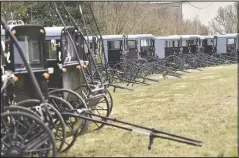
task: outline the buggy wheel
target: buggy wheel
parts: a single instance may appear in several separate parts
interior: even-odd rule
[[[181,58],[175,55],[171,55],[165,58],[166,64],[165,62],[166,66],[173,67],[175,71],[180,70],[184,69],[183,68],[183,63]]]
[[[21,107],[23,106],[24,107],[31,111],[43,121],[52,131],[55,137],[56,143],[56,147],[58,152],[61,152],[62,149],[66,138],[66,133],[65,124],[63,119],[59,111],[50,104],[46,103],[48,110],[50,114],[48,117],[43,103],[42,105],[39,100],[33,99],[28,99],[30,100],[25,100],[20,102],[16,104],[16,106]]]
[[[110,114],[110,105],[108,100],[106,96],[104,91],[96,92],[89,95],[89,91],[86,85],[80,85],[82,86],[77,88],[73,91],[75,92],[79,94],[80,94],[85,97],[86,103],[90,110],[90,112],[101,116],[108,117]],[[104,125],[104,124],[93,122],[91,122],[89,129],[92,130],[97,130],[101,129]],[[97,117],[93,117],[92,115],[92,118],[96,119],[100,119]],[[93,85],[88,85],[93,87],[95,86]],[[101,117],[100,120],[102,121]],[[90,96],[92,97],[89,97]]]
[[[106,117],[109,117],[110,113],[110,109],[108,100],[106,96],[103,97],[99,100],[97,104],[89,108],[91,109],[90,112],[91,113]],[[100,123],[92,122],[90,125],[89,129],[93,131],[98,130],[102,128],[103,128],[104,124],[102,123]],[[106,121],[102,119],[94,116],[88,115],[93,119],[99,120],[102,121]]]
[[[65,89],[57,89],[59,90],[54,90],[48,93],[51,94],[50,98],[53,95],[58,97],[62,99],[71,105],[71,108],[75,110],[75,113],[79,113],[78,112],[77,110],[84,109],[88,109],[88,107],[85,102],[83,98],[77,93],[71,90]],[[83,119],[77,118],[76,117],[76,121],[75,125],[78,126],[79,126],[78,132],[80,133],[78,134],[82,134],[88,131],[88,127],[89,121]],[[62,112],[65,110],[61,110]]]
[[[69,150],[74,144],[79,134],[84,128],[86,124],[86,121],[81,119],[69,116],[64,115],[63,118],[64,121],[66,126],[66,137],[63,148],[61,152],[65,152]],[[70,103],[63,99],[53,95],[49,95],[48,100],[48,102],[52,104],[60,113],[64,112],[68,112],[77,113]]]
[[[35,112],[29,109],[24,107],[18,106],[12,105],[14,106],[10,106],[4,107],[4,111],[8,111],[6,110],[11,111],[16,111],[25,112],[37,117],[39,117]]]
[[[106,93],[105,94],[108,100],[109,106],[109,116],[111,112],[112,112],[113,106],[113,98],[111,93],[108,88],[104,90],[106,90]]]
[[[57,152],[56,145],[54,137],[52,133],[46,125],[37,117],[29,113],[23,112],[16,111],[12,112],[6,112],[1,115],[1,156],[6,157],[57,157]]]

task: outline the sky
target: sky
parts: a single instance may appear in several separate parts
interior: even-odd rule
[[[228,5],[233,4],[233,2],[190,2],[190,4],[188,2],[184,2],[182,5],[182,11],[184,19],[189,19],[193,18],[197,15],[198,15],[200,20],[203,24],[208,26],[208,22],[216,16],[217,11],[220,7],[224,7]],[[199,8],[205,8],[203,9],[198,9],[190,5],[192,5],[193,5]]]

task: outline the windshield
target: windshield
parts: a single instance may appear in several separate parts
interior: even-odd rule
[[[41,60],[41,49],[42,44],[38,38],[37,36],[33,36],[32,34],[28,36],[17,36],[17,38],[25,56],[28,63],[34,68],[39,67],[43,67]],[[23,63],[23,62],[16,47],[14,43],[13,49],[14,53],[14,58],[15,68],[18,69],[22,69],[26,66]]]

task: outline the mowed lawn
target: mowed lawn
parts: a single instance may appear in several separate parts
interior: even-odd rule
[[[237,157],[238,142],[237,133],[237,65],[228,65],[226,66],[212,67],[200,69],[202,71],[193,70],[188,73],[183,73],[182,79],[170,78],[165,80],[161,79],[159,83],[150,82],[150,86],[137,85],[133,86],[134,92],[117,89],[116,93],[113,93],[114,101],[114,107],[111,116],[126,121],[140,125],[151,127],[167,132],[203,141],[203,147],[196,147],[161,139],[155,139],[151,151],[147,149],[149,140],[148,136],[143,135],[126,131],[112,127],[105,127],[99,131],[88,133],[80,137],[72,148],[65,154],[61,154],[61,156],[127,156],[125,157],[134,156],[154,157],[178,156],[183,157],[187,156],[232,157]],[[151,78],[161,78],[160,75],[155,75]]]

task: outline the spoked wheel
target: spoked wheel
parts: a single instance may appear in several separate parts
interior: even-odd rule
[[[52,133],[48,127],[37,117],[28,113],[24,112],[15,111],[13,112],[6,112],[1,115],[1,157],[57,157],[57,152],[55,139]]]
[[[81,134],[82,129],[84,129],[86,123],[85,120],[80,119],[78,118],[65,115],[63,117],[66,127],[66,138],[64,142],[64,146],[63,147],[62,152],[65,152],[69,150],[74,144],[79,134],[80,132]],[[78,114],[78,112],[72,107],[70,103],[63,99],[56,96],[50,95],[48,97],[48,102],[52,104],[60,113],[67,112],[71,112],[74,114]]]
[[[199,62],[200,67],[208,67],[209,66],[208,59],[208,55],[204,53],[198,53],[195,55],[197,58],[197,59]]]
[[[53,95],[58,97],[65,100],[63,101],[66,102],[70,104],[71,106],[70,108],[75,110],[71,112],[73,112],[79,114],[78,110],[81,111],[83,109],[88,109],[88,107],[83,98],[77,93],[71,90],[65,89],[57,89],[59,90],[54,90],[50,92],[49,91],[50,97],[51,99],[49,101],[53,99],[52,96]],[[86,132],[87,132],[88,128],[88,123],[90,123],[86,120],[77,118],[75,119],[72,118],[71,120],[75,120],[76,121],[71,123],[73,123],[72,126],[78,127],[78,134],[82,134]],[[68,110],[60,109],[61,107],[54,103],[55,106],[58,106],[58,109],[63,112]]]
[[[165,58],[165,60],[166,64],[165,62],[166,66],[168,66],[173,67],[175,71],[180,70],[184,69],[183,68],[183,63],[180,57],[179,57],[175,55],[171,55]]]
[[[124,63],[122,62],[118,62],[120,63],[115,64],[112,69],[111,71],[112,81],[110,82],[115,83],[122,83],[124,80],[125,71],[124,70]]]
[[[196,60],[196,56],[193,54],[180,54],[179,58],[180,57],[182,59],[184,68],[187,69],[192,69],[193,68],[194,69],[198,67],[198,62]]]
[[[89,94],[90,93],[88,88],[86,88],[86,85],[81,85],[81,87],[76,88],[74,91],[79,94],[83,96],[86,99],[84,99],[91,113],[106,117],[108,117],[110,114],[110,107],[109,102],[107,98],[104,93],[105,93],[103,89],[103,91],[100,91]],[[91,122],[89,129],[92,130],[98,130],[102,128],[105,125],[101,123]],[[103,121],[101,118],[90,116],[91,117],[95,119]],[[92,88],[96,86],[94,85],[88,85],[91,86]]]
[[[30,100],[25,100],[18,103],[16,105],[14,108],[19,107],[18,110],[20,107],[24,107],[31,111],[43,121],[52,131],[55,137],[56,143],[56,147],[58,152],[61,152],[62,149],[66,138],[66,133],[65,124],[63,119],[61,115],[58,110],[51,105],[46,103],[46,105],[50,114],[48,115],[47,116],[46,110],[44,104],[40,104],[40,101],[35,99],[28,99]],[[9,108],[13,108],[13,106]]]
[[[109,117],[110,113],[110,109],[108,100],[106,96],[105,96],[100,99],[98,99],[98,103],[95,105],[89,108],[91,109],[90,112],[94,114],[96,114],[102,116]],[[103,128],[104,124],[102,123],[92,122],[90,125],[89,129],[93,131],[95,130],[99,130],[99,129]],[[104,121],[103,119],[93,116],[89,116],[93,119],[100,120],[100,121]]]
[[[109,105],[109,116],[112,111],[113,107],[113,98],[111,93],[108,88],[104,90],[107,90],[105,91],[106,93],[105,94],[107,98]]]
[[[39,117],[35,112],[27,108],[19,106],[18,106],[13,105],[11,106],[4,107],[4,111],[8,111],[6,110],[11,111],[15,111],[24,112],[28,113],[37,117]]]

